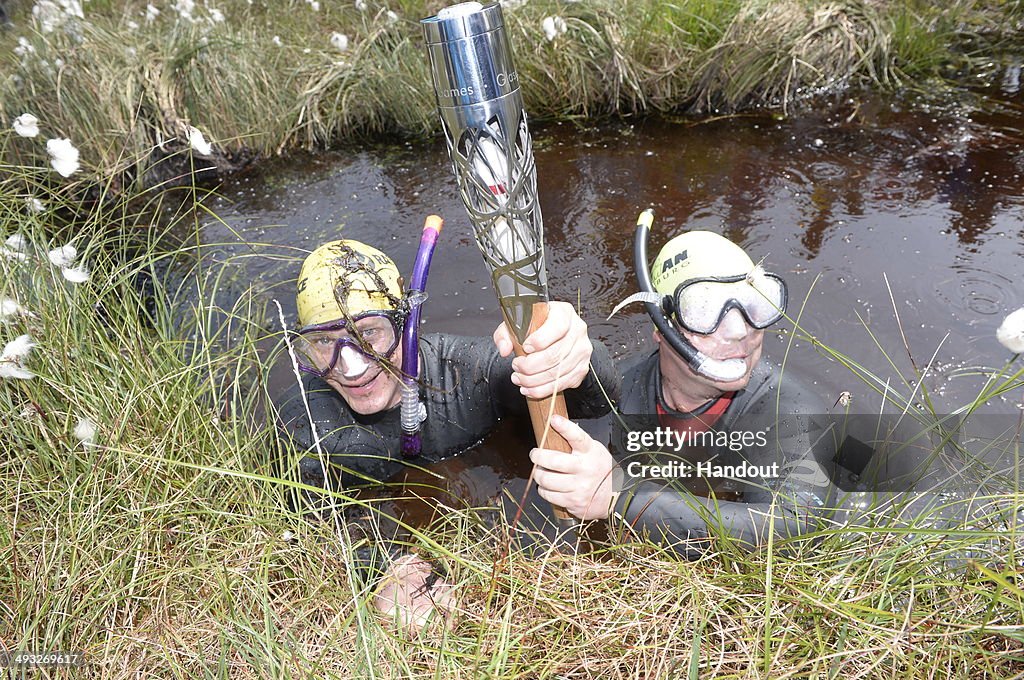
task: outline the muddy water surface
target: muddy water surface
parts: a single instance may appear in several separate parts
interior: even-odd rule
[[[851,357],[907,394],[916,369],[928,368],[924,383],[941,411],[969,403],[984,381],[977,371],[1000,366],[1010,357],[993,336],[1005,313],[1024,305],[1024,100],[1017,89],[1004,90],[939,108],[853,97],[828,110],[780,120],[763,114],[706,121],[640,121],[585,127],[565,124],[533,128],[552,298],[576,302],[594,332],[622,360],[634,359],[652,350],[650,324],[638,304],[605,321],[613,306],[636,289],[631,260],[632,236],[637,212],[650,205],[657,212],[650,251],[684,229],[707,229],[727,235],[788,280],[792,313],[807,334]],[[214,208],[223,221],[206,224],[201,237],[250,280],[281,301],[294,323],[293,286],[303,255],[324,240],[343,237],[365,241],[390,253],[402,268],[410,269],[424,216],[434,212],[447,222],[431,270],[423,330],[489,335],[499,320],[495,298],[457,195],[442,143],[338,151],[274,162],[226,184]],[[790,348],[786,366],[816,383],[829,406],[846,390],[861,413],[879,408],[880,397],[806,340],[791,341],[785,332],[766,336],[767,355],[779,363]],[[505,437],[460,462],[456,477],[486,498],[500,479],[518,479],[526,473],[524,444]],[[987,406],[995,412],[1012,414],[1024,396],[1014,393]]]

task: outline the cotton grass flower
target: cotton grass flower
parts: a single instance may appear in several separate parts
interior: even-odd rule
[[[6,344],[0,356],[0,378],[27,379],[32,379],[35,375],[22,364],[36,344],[28,334],[24,334]]]
[[[62,267],[60,270],[63,277],[70,282],[78,284],[87,282],[90,277],[90,271],[84,266],[75,267]]]
[[[348,50],[349,45],[349,39],[347,35],[337,32],[333,32],[330,37],[330,44],[336,49],[343,52]]]
[[[46,206],[44,202],[35,197],[26,197],[25,201],[29,212],[36,214],[46,211]]]
[[[27,243],[23,235],[16,233],[6,239],[4,247],[0,249],[0,255],[9,259],[20,261],[25,261],[27,257],[26,249]]]
[[[35,47],[24,37],[18,37],[18,43],[14,49],[15,55],[22,57],[23,61],[30,55],[36,52]]]
[[[83,446],[87,448],[94,444],[98,431],[97,424],[87,417],[82,417],[77,423],[73,431],[74,436],[81,442]]]
[[[198,129],[188,125],[187,130],[188,141],[192,149],[201,155],[210,155],[212,152],[212,146],[205,138],[202,132]]]
[[[391,10],[386,11],[386,19],[389,24],[394,24],[398,22],[399,18],[398,14]]]
[[[216,8],[209,8],[209,16],[211,23],[221,23],[225,22],[225,16],[222,11]]]
[[[46,149],[51,159],[51,165],[59,174],[66,178],[78,171],[80,167],[78,149],[73,146],[69,138],[60,139],[56,138],[47,141]]]
[[[23,310],[20,304],[15,300],[11,298],[3,298],[0,302],[0,320],[7,322],[9,318],[20,314]]]
[[[43,34],[50,33],[66,24],[69,20],[84,18],[84,14],[79,0],[59,0],[55,2],[51,0],[38,0],[34,5],[32,11],[33,18]]]
[[[542,22],[542,29],[548,41],[554,41],[558,36],[567,32],[567,25],[563,18],[556,16],[547,16]]]
[[[24,252],[28,244],[26,238],[21,233],[14,233],[5,240],[5,247],[13,251]]]
[[[1016,354],[1024,353],[1024,306],[1008,315],[996,331],[997,340],[1007,349]]]
[[[84,283],[89,280],[90,276],[89,270],[84,265],[74,266],[78,256],[77,250],[71,243],[48,251],[47,256],[48,260],[55,266],[59,268],[63,277],[70,282],[75,283]]]
[[[367,11],[368,7],[366,0],[355,0],[354,6],[358,11],[363,12]]]
[[[66,14],[78,18],[85,18],[80,0],[58,0],[58,3]]]
[[[274,35],[271,42],[277,47],[281,47],[283,44],[279,36],[278,35]]]
[[[33,115],[28,113],[24,113],[13,120],[12,126],[15,132],[21,137],[32,138],[36,137],[39,133],[38,119]]]
[[[77,249],[73,246],[69,244],[48,251],[48,258],[53,265],[62,268],[71,266],[77,258]]]
[[[32,13],[33,19],[40,28],[41,33],[46,34],[51,33],[63,23],[65,19],[64,13],[57,4],[48,0],[40,0],[32,7]]]
[[[159,16],[161,12],[158,8],[151,4],[148,4],[146,9],[145,16],[146,21],[151,23]]]
[[[0,323],[8,323],[14,318],[20,316],[35,318],[34,314],[23,307],[15,300],[11,298],[3,298],[0,302]]]
[[[35,374],[24,366],[16,362],[12,362],[0,361],[0,378],[27,380],[34,378]]]
[[[182,18],[188,21],[193,21],[192,13],[195,8],[195,3],[191,0],[177,0],[174,8]]]

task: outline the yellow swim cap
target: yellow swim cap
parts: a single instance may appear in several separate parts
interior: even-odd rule
[[[652,266],[652,283],[659,294],[672,296],[679,285],[687,280],[715,277],[719,278],[745,276],[754,269],[754,263],[742,248],[725,238],[712,232],[696,230],[687,232],[672,239],[660,250]]]
[[[321,245],[305,259],[299,275],[296,298],[299,322],[302,327],[309,327],[356,316],[368,311],[397,310],[403,297],[399,272],[393,261],[379,250],[354,240],[338,240]]]

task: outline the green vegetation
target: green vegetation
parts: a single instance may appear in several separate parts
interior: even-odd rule
[[[35,377],[0,379],[4,427],[0,439],[0,639],[11,649],[83,651],[91,663],[73,674],[83,677],[493,677],[1010,677],[1024,668],[1024,592],[1019,585],[1020,535],[1011,510],[1024,500],[1014,493],[972,500],[972,524],[939,530],[922,520],[866,517],[854,526],[839,526],[748,554],[722,537],[711,555],[690,564],[640,541],[624,541],[595,555],[503,552],[501,535],[485,541],[467,513],[452,511],[445,526],[414,535],[421,552],[444,562],[459,587],[459,612],[448,629],[436,625],[411,640],[374,615],[352,573],[344,536],[287,511],[281,497],[293,482],[274,479],[274,432],[248,415],[260,411],[266,365],[259,351],[266,311],[245,293],[229,308],[220,307],[221,269],[206,267],[193,247],[181,247],[175,258],[197,263],[183,287],[170,286],[151,216],[162,212],[172,228],[191,225],[196,189],[150,189],[127,199],[61,203],[76,185],[64,185],[39,213],[25,209],[25,197],[39,194],[50,169],[0,166],[0,220],[5,238],[20,233],[0,257],[0,291],[8,317],[0,329],[0,343],[28,334],[39,344],[26,358],[3,362],[5,371],[20,368]],[[1024,369],[1016,357],[987,381],[969,412],[993,395],[1024,392]],[[81,252],[63,268],[90,269],[88,282],[71,283],[47,253],[68,240]],[[899,391],[835,351],[854,374],[892,395]],[[138,277],[151,277],[155,304],[139,294]],[[1019,432],[1003,444],[1019,457]],[[0,146],[26,141],[5,131]],[[910,376],[907,390],[927,402]],[[59,227],[74,212],[74,230]]]
[[[225,170],[256,153],[266,155],[297,147],[321,148],[366,135],[423,136],[436,130],[433,96],[418,19],[435,13],[444,3],[408,0],[386,6],[378,1],[336,2],[239,0],[205,3],[156,1],[148,17],[146,2],[93,2],[78,19],[59,12],[49,24],[43,11],[34,20],[29,2],[14,3],[13,25],[0,33],[0,119],[8,122],[26,111],[48,122],[48,136],[68,136],[82,151],[84,165],[100,177],[146,176],[154,162],[187,147],[187,125],[199,128],[215,145],[212,161]],[[785,111],[809,97],[854,86],[932,88],[936,78],[975,72],[1009,40],[1019,38],[1024,15],[1019,2],[987,3],[965,0],[944,3],[799,0],[719,0],[562,2],[533,0],[509,3],[506,12],[528,109],[535,119],[656,112],[726,113],[764,105]],[[561,17],[566,30],[549,41],[542,25],[546,17]]]
[[[419,551],[444,563],[459,586],[459,612],[448,629],[437,625],[411,640],[373,613],[353,573],[345,533],[298,518],[281,500],[293,482],[275,477],[276,437],[262,420],[268,327],[281,327],[252,290],[223,294],[231,284],[188,243],[168,254],[165,235],[195,232],[202,203],[192,169],[229,168],[249,155],[322,147],[365,135],[425,135],[436,125],[418,21],[442,5],[411,0],[393,4],[394,21],[380,4],[285,2],[226,0],[193,8],[189,21],[168,2],[147,22],[146,4],[91,0],[83,15],[48,32],[31,17],[31,2],[14,5],[13,27],[0,32],[0,237],[1,376],[0,489],[0,639],[6,649],[83,651],[90,662],[76,677],[283,677],[1011,677],[1024,670],[1024,594],[1019,581],[1021,543],[1013,509],[1024,501],[1017,492],[974,498],[971,524],[940,530],[921,520],[872,517],[748,554],[725,538],[700,562],[685,562],[640,540],[620,542],[593,555],[519,553],[498,536],[483,541],[469,513],[452,511],[445,526],[413,533]],[[819,92],[856,85],[906,87],[967,70],[1024,21],[1020,3],[682,1],[673,3],[615,0],[578,3],[533,0],[507,9],[529,109],[536,118],[661,111],[728,112],[753,105],[787,108]],[[1024,369],[1016,356],[989,377],[960,415],[976,411],[989,397],[1024,391]],[[838,352],[822,348],[880,392],[929,405],[919,372],[898,389]],[[61,180],[50,168],[44,139],[67,136],[81,152],[82,169]],[[39,117],[40,136],[19,136],[9,126],[23,112]],[[213,154],[190,152],[189,125],[215,143]],[[554,14],[565,19],[566,32],[548,42],[541,21]],[[1020,430],[995,445],[1019,458]],[[24,357],[13,357],[26,335],[38,344]],[[348,36],[346,51],[330,43],[334,31]],[[65,148],[59,167],[76,163]]]

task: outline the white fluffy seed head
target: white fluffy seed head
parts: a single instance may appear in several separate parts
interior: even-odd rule
[[[31,336],[26,333],[5,344],[0,356],[0,362],[11,362],[20,363],[25,359],[36,345]]]
[[[33,114],[25,113],[17,117],[13,122],[12,127],[18,136],[30,138],[36,137],[39,133],[38,119]]]
[[[62,177],[69,177],[80,169],[79,156],[79,151],[74,146],[68,138],[55,138],[47,141],[46,147],[51,159],[51,165]]]
[[[0,362],[0,378],[6,378],[26,380],[34,378],[35,374],[18,363],[12,362]]]
[[[202,155],[210,155],[212,152],[212,146],[205,138],[202,132],[198,129],[189,125],[187,129],[188,142],[193,150]]]
[[[1008,315],[996,331],[997,340],[1007,349],[1014,353],[1024,353],[1024,306]]]
[[[87,282],[90,277],[90,272],[86,267],[82,266],[76,267],[61,267],[61,273],[65,279],[72,283],[78,284]]]
[[[84,417],[79,420],[74,429],[74,435],[82,444],[87,446],[94,443],[98,430],[96,423],[86,417]]]
[[[71,243],[48,251],[48,258],[53,265],[59,267],[70,267],[74,262],[77,257],[77,250]]]

